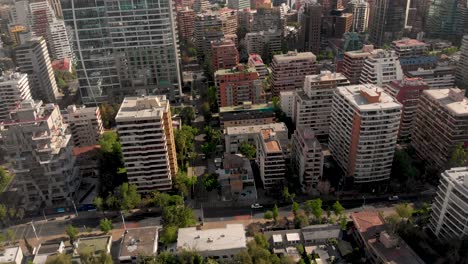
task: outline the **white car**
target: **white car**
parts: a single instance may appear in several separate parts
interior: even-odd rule
[[[253,209],[258,209],[264,207],[257,203],[254,204],[252,204],[251,207]]]
[[[399,200],[399,197],[397,196],[392,196],[388,197],[388,200],[391,201],[395,201]]]

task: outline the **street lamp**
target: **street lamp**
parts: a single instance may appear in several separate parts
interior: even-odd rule
[[[366,199],[364,195],[362,196],[363,200],[363,205],[362,206],[364,209],[365,203],[366,200],[364,199]]]

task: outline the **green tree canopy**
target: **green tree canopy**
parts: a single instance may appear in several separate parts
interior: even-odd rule
[[[256,156],[256,147],[253,145],[247,142],[242,142],[239,148],[239,152],[247,158],[251,160],[255,158]]]
[[[101,231],[107,234],[109,232],[113,229],[113,226],[112,221],[106,218],[100,220],[99,225]]]
[[[272,210],[272,215],[275,222],[277,222],[279,215],[279,210],[276,204],[275,204]]]
[[[162,218],[162,222],[163,226],[176,226],[180,228],[188,227],[192,226],[196,224],[196,222],[195,218],[191,209],[185,206],[168,206],[164,208],[163,209]]]
[[[414,210],[412,206],[407,203],[403,203],[395,205],[395,210],[398,216],[399,215],[401,218],[406,219],[410,219],[412,216]]]
[[[192,121],[195,120],[196,115],[193,107],[189,106],[190,107],[184,107],[179,114],[179,115],[181,118],[183,124],[186,125],[192,125]]]
[[[168,244],[175,243],[177,240],[177,236],[178,228],[179,227],[170,225],[165,227],[164,227],[163,231],[161,234],[160,238],[160,242],[167,245]]]
[[[62,253],[52,256],[48,257],[46,261],[46,264],[70,264],[72,263],[71,259],[71,255],[63,253]]]
[[[339,201],[336,201],[333,205],[333,210],[336,216],[338,216],[342,215],[345,210],[345,209],[341,204]]]
[[[221,186],[220,185],[218,181],[218,174],[214,173],[208,174],[208,173],[204,175],[203,176],[203,185],[207,191],[211,191],[216,189]]]
[[[468,166],[468,150],[467,152],[463,144],[459,144],[455,150],[453,151],[449,161],[449,168],[459,167]]]
[[[314,215],[315,219],[320,223],[321,223],[323,211],[322,206],[322,201],[320,198],[316,198],[318,199],[308,200],[304,205],[304,209],[306,213],[306,214],[310,214]]]
[[[76,240],[78,236],[79,232],[79,230],[73,226],[71,225],[67,225],[66,229],[66,233],[69,238],[71,244],[73,244]]]
[[[141,201],[141,197],[139,193],[138,194],[136,185],[125,183],[122,184],[122,185],[118,187],[116,192],[114,194],[119,202],[120,206],[120,210],[123,210],[127,212],[135,208],[139,205]]]

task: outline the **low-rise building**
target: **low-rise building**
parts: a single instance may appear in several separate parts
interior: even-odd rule
[[[257,201],[257,193],[256,191],[254,177],[251,165],[250,160],[239,154],[233,154],[225,153],[222,162],[223,167],[215,172],[219,175],[218,180],[221,186],[221,192],[224,200],[248,201],[249,200],[253,202]]]
[[[45,264],[57,255],[65,252],[65,245],[63,241],[58,241],[60,242],[53,242],[41,243],[36,250],[36,252],[33,261],[34,264]]]
[[[406,72],[406,76],[410,78],[422,78],[427,84],[431,89],[436,89],[453,88],[455,85],[455,68],[451,66],[442,66],[440,65],[432,69],[423,69],[421,68],[414,71],[410,71]]]
[[[154,226],[145,227],[135,228],[126,229],[120,245],[119,255],[118,260],[119,258],[120,263],[138,263],[138,258],[141,256],[156,256],[157,252],[158,244],[158,234],[159,228]]]
[[[221,129],[238,126],[258,125],[274,123],[275,121],[275,114],[273,105],[271,103],[263,104],[253,104],[250,102],[243,102],[242,105],[232,106],[220,107],[219,112],[220,123]]]
[[[15,247],[4,247],[0,248],[0,263],[17,264],[22,264],[23,258],[24,256],[21,247],[17,246]]]
[[[79,259],[83,253],[89,253],[93,256],[99,256],[103,252],[109,254],[111,249],[112,240],[112,236],[108,235],[103,236],[81,237],[80,236],[75,243],[72,256],[73,259]]]
[[[310,128],[297,127],[292,137],[291,143],[292,147],[291,154],[291,159],[293,167],[299,176],[300,181],[305,191],[309,191],[313,188],[316,188],[322,176],[324,158],[321,145],[315,136],[313,130]]]
[[[103,125],[101,118],[99,107],[78,107],[75,105],[69,105],[66,110],[62,110],[61,113],[63,117],[65,123],[69,124],[70,129],[73,137],[74,146],[79,147],[92,146],[98,144],[100,137],[104,130]]]
[[[364,211],[360,212],[351,213],[351,217],[354,223],[353,236],[360,246],[365,249],[366,259],[371,263],[387,263],[410,264],[424,264],[420,257],[399,237],[388,230],[384,220],[377,211]]]
[[[212,258],[215,260],[223,260],[227,261],[233,258],[238,253],[247,249],[247,242],[244,227],[242,224],[229,224],[224,228],[207,229],[201,230],[196,227],[182,228],[178,229],[177,250],[186,250],[195,251],[204,257],[208,258]]]
[[[468,213],[468,167],[460,167],[447,170],[441,174],[440,182],[435,199],[432,205],[432,209],[429,227],[436,236],[444,240],[448,240],[462,237],[468,235],[468,222],[466,221]]]
[[[426,53],[429,49],[430,45],[418,40],[414,39],[406,38],[402,38],[404,39],[394,41],[392,42],[391,47],[396,53],[400,58],[422,56],[426,54]]]

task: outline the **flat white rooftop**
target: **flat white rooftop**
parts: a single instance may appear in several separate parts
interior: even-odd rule
[[[290,51],[286,54],[281,54],[275,55],[273,56],[273,60],[280,62],[287,62],[297,60],[306,60],[310,59],[311,60],[316,61],[316,56],[311,52],[296,52]]]
[[[191,250],[202,252],[235,249],[242,248],[246,248],[246,239],[244,227],[242,224],[229,224],[224,228],[209,229],[203,230],[199,230],[195,227],[187,228],[180,228],[178,232],[177,248]]]
[[[122,119],[153,118],[157,117],[161,118],[168,104],[166,98],[163,94],[162,96],[152,96],[130,97],[126,97],[123,101],[116,117],[116,120]]]
[[[344,96],[346,99],[348,101],[358,109],[362,111],[368,111],[386,109],[399,109],[403,106],[394,98],[388,94],[381,88],[375,85],[371,84],[361,84],[359,85],[354,85],[339,87],[337,88],[337,92]]]
[[[428,90],[424,91],[424,93],[434,100],[438,101],[440,105],[441,105],[449,111],[457,115],[462,116],[468,116],[468,100],[465,96],[462,100],[456,101],[458,100],[455,100],[449,96],[450,90],[450,89],[434,89],[432,90]],[[453,90],[459,90],[455,92],[460,92],[464,94],[464,90],[455,89],[451,89]]]
[[[275,132],[286,131],[287,133],[287,128],[285,124],[286,123],[269,123],[271,124],[256,125],[246,126],[232,127],[228,127],[225,131],[227,135],[245,134],[260,133],[261,131],[262,130],[267,129],[271,129]]]

